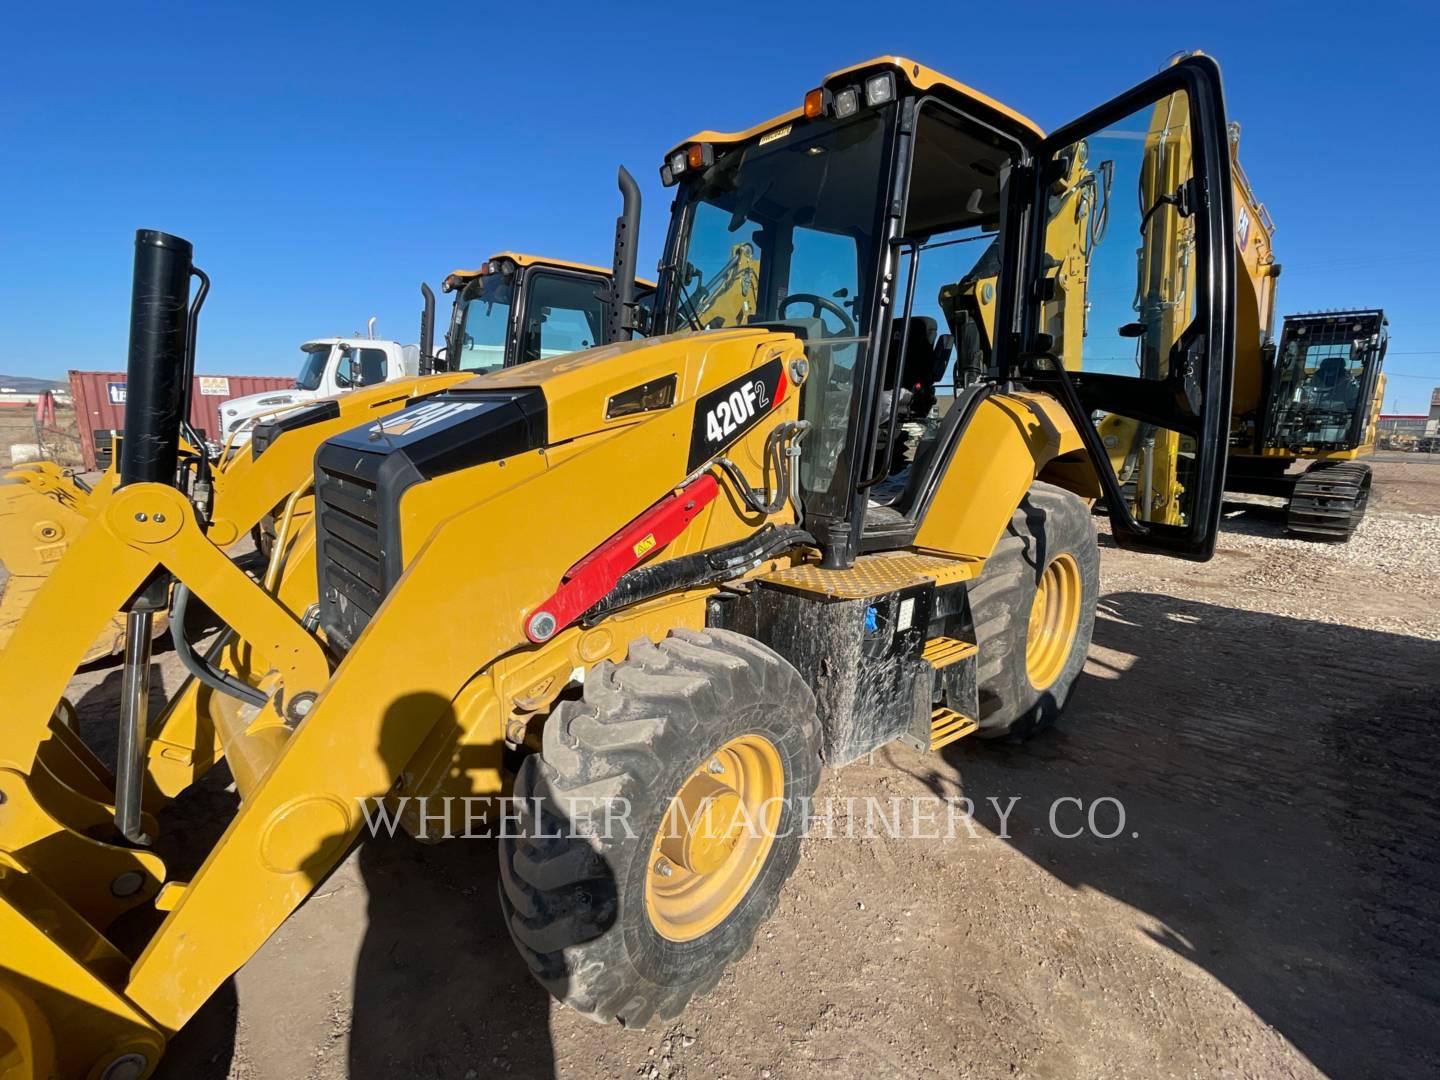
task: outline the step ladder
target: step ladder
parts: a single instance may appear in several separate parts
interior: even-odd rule
[[[978,720],[945,706],[932,710],[929,748],[932,752],[978,731]],[[936,637],[927,641],[921,657],[938,670],[971,658],[978,650],[976,645],[946,637]]]

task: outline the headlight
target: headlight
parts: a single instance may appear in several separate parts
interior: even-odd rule
[[[865,86],[866,102],[867,106],[874,107],[892,101],[895,95],[895,81],[893,73],[887,72],[872,76],[866,80]]]

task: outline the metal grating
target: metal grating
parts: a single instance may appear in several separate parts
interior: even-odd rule
[[[978,730],[978,722],[960,713],[948,708],[937,708],[932,714],[930,748],[933,752]]]
[[[921,657],[937,669],[947,667],[963,660],[978,652],[978,645],[943,636],[929,639],[926,643]]]
[[[781,570],[757,579],[768,583],[820,594],[836,600],[857,600],[932,581],[939,586],[975,578],[982,564],[979,560],[935,556],[904,552],[894,552],[862,556],[847,570],[822,569],[817,563],[807,563]]]

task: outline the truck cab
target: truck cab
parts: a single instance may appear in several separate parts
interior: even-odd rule
[[[241,446],[248,442],[250,422],[257,417],[311,401],[346,393],[364,387],[419,375],[419,346],[372,338],[333,338],[311,339],[301,345],[302,359],[293,387],[287,390],[263,392],[227,401],[222,409],[222,441],[233,439],[232,445]]]

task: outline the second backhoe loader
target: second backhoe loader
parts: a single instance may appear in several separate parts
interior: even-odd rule
[[[792,109],[741,133],[701,132],[666,154],[661,178],[676,188],[649,337],[539,361],[454,385],[326,440],[314,457],[314,515],[282,543],[263,583],[246,576],[221,554],[174,477],[190,244],[160,232],[138,236],[126,443],[117,489],[43,587],[0,661],[7,716],[0,739],[0,1025],[18,1074],[145,1077],[167,1041],[310,893],[381,810],[424,837],[465,833],[476,801],[518,794],[515,812],[484,803],[499,832],[503,903],[516,946],[552,993],[595,1019],[638,1025],[679,1012],[747,948],[798,859],[805,803],[820,775],[895,739],[929,752],[967,735],[1023,736],[1056,718],[1085,663],[1098,591],[1098,553],[1088,503],[1103,496],[1121,545],[1199,560],[1211,555],[1221,507],[1234,352],[1234,213],[1219,69],[1191,56],[1049,136],[1009,108],[916,62],[886,56],[829,75]],[[1187,243],[1163,253],[1189,307],[1145,329],[1146,369],[1125,374],[1068,369],[1044,317],[1057,273],[1047,225],[1100,138],[1122,131],[1115,170],[1144,168],[1145,135],[1159,112],[1168,117],[1163,195],[1144,211],[1166,228],[1183,217]],[[52,715],[85,643],[122,606],[128,615],[118,774],[106,777]],[[1131,514],[1094,416],[1119,413],[1188,441],[1184,485],[1168,522]],[[148,627],[174,582],[215,610],[227,630],[191,681],[154,717],[147,708]],[[150,846],[172,797],[223,758],[240,797],[233,819],[193,877],[174,881]],[[991,331],[945,415],[899,455],[903,411],[930,396],[962,327],[945,313],[987,249],[996,263]],[[1091,303],[1128,303],[1136,248],[1112,226],[1088,258]],[[746,244],[754,292],[701,318],[690,286],[714,280]],[[132,911],[152,914],[155,927],[137,951],[121,951],[110,928]],[[633,281],[633,228],[618,235],[615,280]]]

